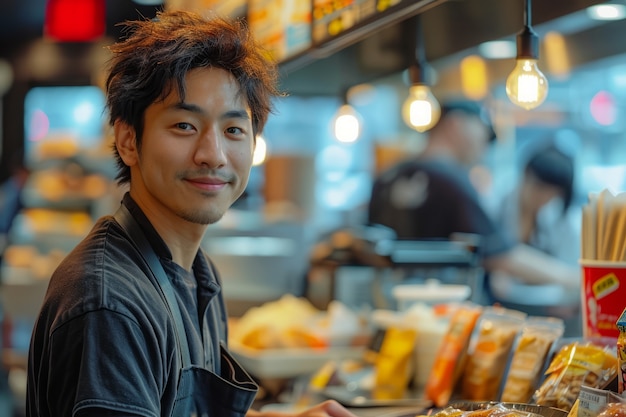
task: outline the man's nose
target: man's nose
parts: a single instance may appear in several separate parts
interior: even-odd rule
[[[199,137],[195,153],[195,160],[198,165],[206,165],[213,168],[222,166],[226,164],[226,144],[224,136],[222,132],[216,129],[209,129],[204,134]]]

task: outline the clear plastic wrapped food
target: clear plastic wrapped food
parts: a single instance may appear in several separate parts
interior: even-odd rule
[[[472,342],[467,363],[463,373],[462,390],[462,395],[464,399],[476,401],[484,401],[497,400],[510,353],[517,336],[521,329],[526,317],[526,313],[501,307],[494,306],[485,308],[479,321]]]
[[[472,303],[463,303],[456,309],[451,318],[449,326],[438,351],[428,380],[425,389],[425,396],[438,407],[443,407],[448,403],[465,365],[467,356],[467,349],[473,330],[482,311],[482,307]]]
[[[568,411],[572,408],[579,395],[582,385],[597,388],[604,388],[617,376],[617,359],[614,349],[589,342],[572,342],[563,346],[553,358],[546,372],[547,377],[535,393],[533,399],[537,404],[559,408]]]
[[[564,321],[558,318],[533,316],[527,318],[522,328],[521,335],[514,348],[510,366],[506,377],[500,401],[524,403],[530,401],[534,392],[537,388],[549,353],[555,341],[561,337],[564,331]]]

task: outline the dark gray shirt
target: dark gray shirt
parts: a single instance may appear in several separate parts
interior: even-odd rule
[[[484,209],[466,170],[446,159],[430,159],[428,160],[412,160],[401,163],[384,172],[375,180],[368,209],[368,223],[373,224],[381,224],[394,230],[399,239],[421,240],[426,239],[449,239],[452,233],[468,233],[480,235],[480,254],[486,258],[507,251],[515,244],[500,231]]]
[[[147,266],[119,224],[110,215],[100,219],[85,239],[67,256],[54,273],[32,336],[29,357],[27,396],[27,416],[78,416],[119,415],[160,417],[170,415],[174,402],[181,365],[173,325],[164,301]],[[151,243],[176,291],[190,348],[192,363],[220,374],[219,341],[227,341],[225,309],[216,270],[201,250],[196,256],[192,274],[173,263],[167,247],[135,203],[127,193],[123,202],[137,220]]]

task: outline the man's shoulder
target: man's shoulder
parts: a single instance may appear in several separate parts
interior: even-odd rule
[[[140,278],[146,276],[148,271],[143,267],[141,256],[124,234],[121,228],[112,217],[108,216],[98,220],[92,229],[78,245],[62,260],[51,277],[48,295],[59,302],[64,304],[69,303],[74,305],[65,305],[66,309],[74,308],[80,305],[84,308],[95,309],[116,304],[115,300],[126,297],[129,292],[136,293],[138,285],[146,287],[150,280]]]
[[[120,258],[125,258],[131,255],[134,250],[133,245],[126,237],[122,229],[112,216],[105,216],[98,219],[90,231],[73,249],[64,259],[58,268],[68,268],[77,269],[87,274],[97,273],[110,262]]]

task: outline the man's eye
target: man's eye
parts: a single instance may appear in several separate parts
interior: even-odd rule
[[[184,130],[189,130],[193,129],[193,126],[189,123],[183,122],[177,123],[177,128]]]
[[[226,129],[227,132],[231,134],[239,134],[243,133],[243,130],[241,128],[237,127],[230,127]]]

